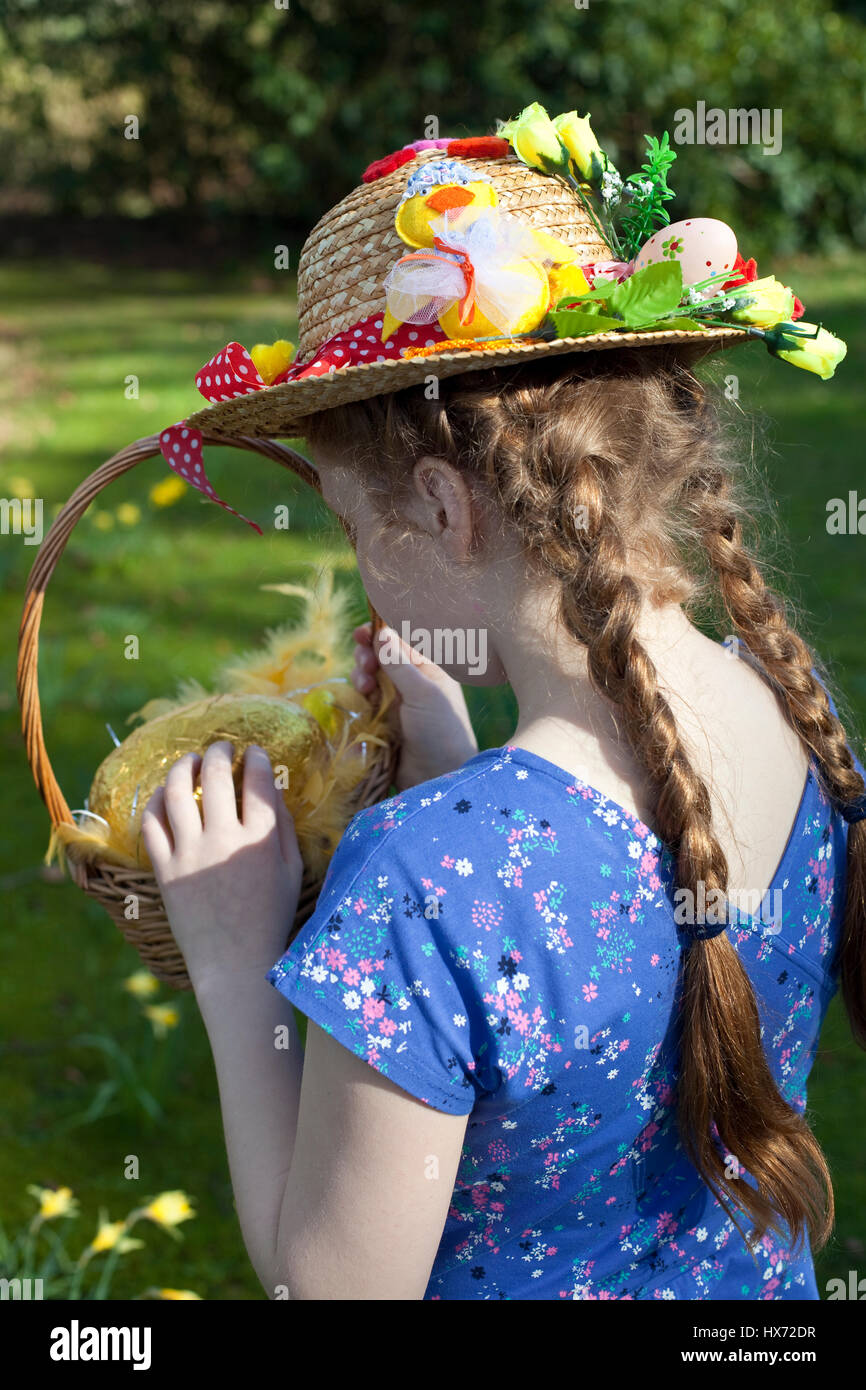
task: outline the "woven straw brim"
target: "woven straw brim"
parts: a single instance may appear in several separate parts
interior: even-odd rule
[[[594,350],[704,343],[708,352],[756,341],[755,337],[739,329],[710,328],[700,331],[610,332],[543,343],[508,343],[497,349],[448,351],[425,357],[346,366],[329,375],[289,382],[209,407],[189,416],[187,424],[229,438],[241,435],[263,438],[290,437],[298,419],[330,408],[428,382],[431,377],[441,379],[462,373],[511,365],[542,357]]]

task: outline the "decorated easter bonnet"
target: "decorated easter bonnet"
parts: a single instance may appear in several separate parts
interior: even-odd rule
[[[642,169],[624,178],[599,145],[588,118],[571,111],[552,118],[535,102],[489,136],[415,141],[369,165],[357,187],[318,221],[303,246],[298,269],[298,344],[224,345],[195,375],[195,385],[210,405],[161,433],[160,447],[171,468],[218,503],[203,471],[200,430],[221,438],[290,436],[304,416],[436,378],[548,356],[628,346],[704,343],[708,352],[761,339],[773,355],[828,378],[845,354],[845,345],[820,325],[803,322],[803,307],[793,291],[743,257],[734,231],[720,220],[695,215],[671,225],[666,205],[674,195],[667,180],[676,156],[667,136],[649,137]]]

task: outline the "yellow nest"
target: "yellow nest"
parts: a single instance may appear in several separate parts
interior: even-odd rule
[[[292,585],[263,586],[307,598],[307,622],[270,631],[265,647],[229,662],[218,678],[224,688],[209,694],[197,681],[183,681],[179,698],[151,700],[128,719],[146,720],[105,758],[93,779],[83,825],[63,823],[53,828],[45,861],[110,862],[124,866],[152,868],[141,835],[141,815],[153,791],[164,782],[170,766],[189,751],[203,753],[210,744],[227,738],[234,748],[232,767],[239,815],[241,811],[243,754],[250,743],[260,744],[269,755],[277,785],[292,816],[303,860],[315,879],[321,878],[353,811],[353,793],[370,770],[376,748],[387,743],[386,713],[394,694],[392,683],[385,681],[385,697],[376,711],[338,669],[347,659],[336,650],[348,612],[346,596],[333,588],[333,575],[327,570],[315,591]],[[314,671],[321,678],[308,682]]]

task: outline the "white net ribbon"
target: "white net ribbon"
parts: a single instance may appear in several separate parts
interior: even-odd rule
[[[485,208],[481,214],[467,207],[459,217],[439,217],[430,224],[436,243],[432,249],[416,251],[398,260],[384,281],[388,311],[399,321],[430,325],[455,303],[462,304],[463,321],[471,326],[473,305],[503,334],[511,334],[514,325],[535,308],[544,308],[547,252],[531,227],[497,208]]]

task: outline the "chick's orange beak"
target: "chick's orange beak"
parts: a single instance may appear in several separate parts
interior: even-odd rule
[[[474,195],[465,188],[460,186],[445,186],[430,194],[425,200],[425,205],[435,212],[443,214],[452,209],[468,205],[473,201]]]

